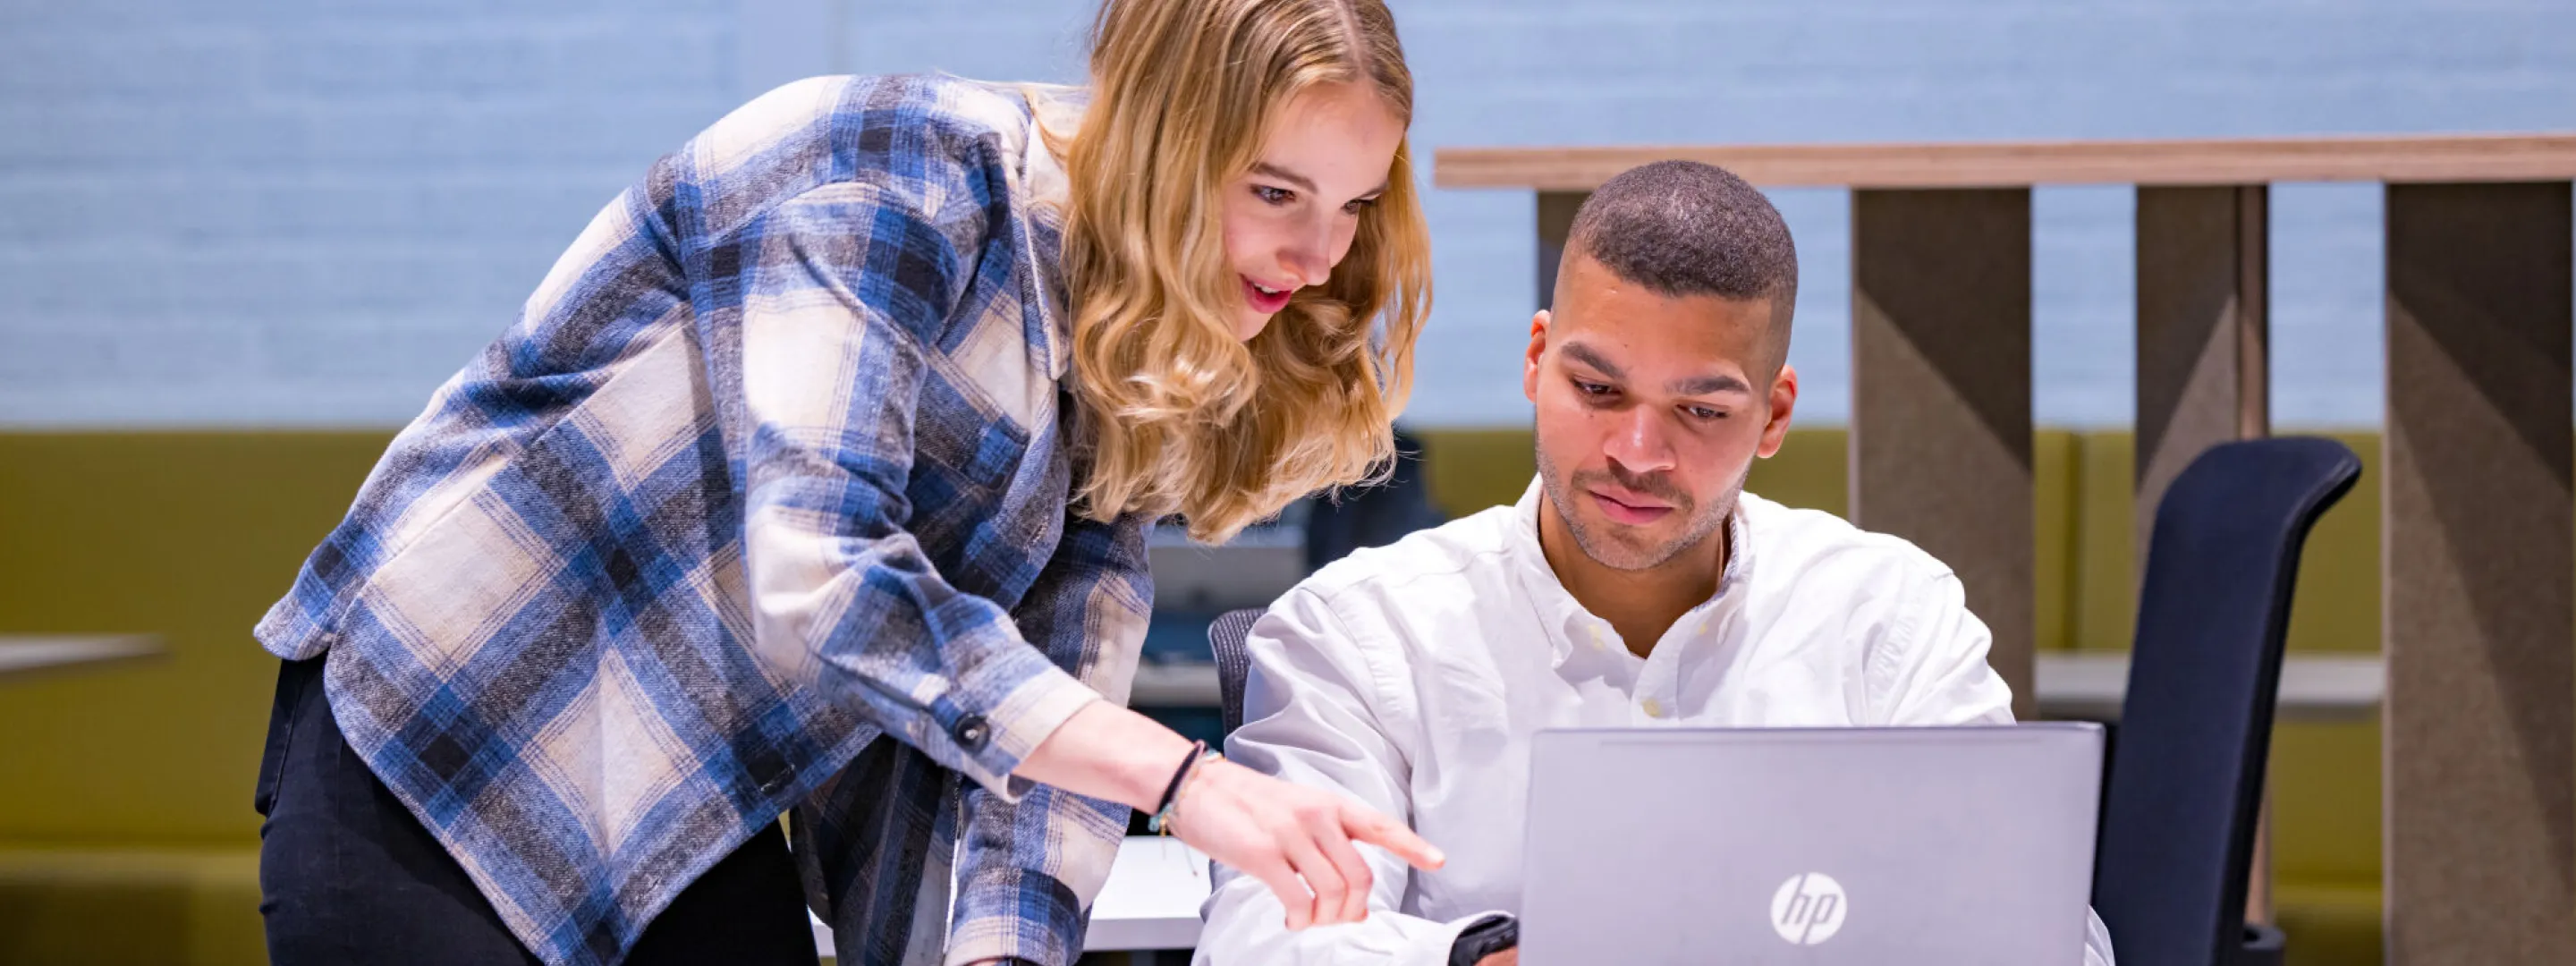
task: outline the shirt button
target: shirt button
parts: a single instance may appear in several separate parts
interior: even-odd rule
[[[796,776],[796,770],[792,767],[782,767],[781,770],[760,781],[758,786],[761,793],[765,795],[775,795],[788,785]]]
[[[979,749],[989,736],[989,728],[986,719],[978,715],[968,715],[960,720],[955,726],[952,733],[958,744],[970,751]]]
[[[1661,703],[1652,697],[1643,700],[1642,707],[1646,714],[1651,717],[1660,718],[1665,714]]]

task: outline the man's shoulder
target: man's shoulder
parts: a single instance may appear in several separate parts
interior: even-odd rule
[[[1254,636],[1272,635],[1295,642],[1287,651],[1255,649],[1256,665],[1265,660],[1299,661],[1294,651],[1366,668],[1372,691],[1413,679],[1412,668],[1445,650],[1480,638],[1473,630],[1491,620],[1502,604],[1520,599],[1512,571],[1509,528],[1520,520],[1512,506],[1501,506],[1416,532],[1386,546],[1360,549],[1316,571],[1284,594],[1254,628]]]
[[[1790,507],[1747,492],[1739,500],[1753,546],[1756,571],[1796,579],[1830,574],[1872,580],[1906,579],[1927,580],[1950,576],[1952,568],[1904,537],[1865,529],[1839,516],[1822,510]]]

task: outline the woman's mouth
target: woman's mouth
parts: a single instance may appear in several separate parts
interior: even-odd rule
[[[1248,304],[1255,311],[1264,315],[1274,314],[1285,308],[1293,295],[1293,288],[1273,288],[1254,281],[1248,277],[1243,277],[1243,290]]]

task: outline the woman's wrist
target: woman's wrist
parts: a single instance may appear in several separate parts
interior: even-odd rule
[[[1192,788],[1200,784],[1207,772],[1225,760],[1221,752],[1208,749],[1203,742],[1193,742],[1191,754],[1176,771],[1161,801],[1159,808],[1150,818],[1148,827],[1159,834],[1178,835],[1175,828],[1182,802]]]
[[[1110,800],[1147,813],[1156,810],[1177,769],[1192,753],[1193,743],[1141,714],[1105,701],[1096,701],[1082,708],[1058,727],[1013,773],[1018,776],[1086,796]]]

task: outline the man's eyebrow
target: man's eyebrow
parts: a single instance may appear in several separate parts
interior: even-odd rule
[[[1612,379],[1622,379],[1626,376],[1623,370],[1583,343],[1579,342],[1569,342],[1563,348],[1564,353],[1575,360],[1600,372],[1605,376]]]
[[[1679,395],[1704,395],[1725,392],[1751,393],[1751,388],[1744,380],[1729,374],[1712,374],[1680,380],[1670,384],[1671,390]],[[1589,346],[1581,342],[1568,342],[1563,347],[1563,352],[1572,359],[1598,371],[1609,379],[1625,379],[1625,372]]]
[[[1680,395],[1702,395],[1726,392],[1751,393],[1751,388],[1746,382],[1732,375],[1718,374],[1697,377],[1678,381],[1670,385],[1674,392]]]
[[[1320,195],[1320,190],[1312,180],[1302,175],[1265,161],[1257,161],[1249,168],[1252,173],[1263,175],[1282,181],[1311,195]],[[1388,183],[1383,182],[1360,197],[1367,197],[1385,192],[1389,187]]]

